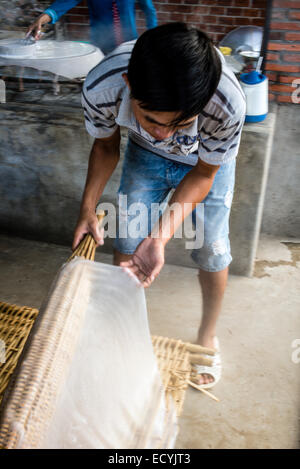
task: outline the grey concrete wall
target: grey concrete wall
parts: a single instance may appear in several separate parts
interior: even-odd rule
[[[79,205],[84,184],[91,141],[88,135],[83,129],[82,115],[76,107],[66,109],[58,107],[18,104],[17,106],[8,104],[0,108],[0,136],[1,144],[0,149],[1,171],[0,200],[0,227],[20,235],[26,235],[34,238],[63,244],[70,242],[72,230],[76,221]]]
[[[299,206],[300,198],[300,105],[293,105],[283,104],[277,106],[277,116],[272,155],[263,214],[262,228],[262,232],[275,236],[300,238],[300,210]]]
[[[81,108],[59,105],[44,105],[18,103],[1,105],[0,112],[0,175],[1,179],[0,194],[0,228],[18,235],[61,244],[71,244],[85,180],[89,153],[93,141],[85,130]],[[231,266],[232,273],[247,275],[251,274],[259,231],[268,164],[270,153],[271,135],[274,124],[274,114],[270,114],[265,122],[257,125],[249,124],[244,126],[240,150],[238,158],[236,191],[233,204],[231,237],[234,260]],[[185,239],[174,239],[167,245],[166,262],[175,264],[196,267],[190,257],[190,251],[185,248]],[[115,202],[121,171],[122,159],[105,189],[102,201]],[[112,240],[107,239],[103,250],[111,253]],[[125,141],[124,135],[121,143],[123,149]]]
[[[260,123],[245,124],[243,129],[239,154],[237,160],[235,192],[233,200],[230,222],[230,235],[233,261],[230,268],[232,274],[252,276],[261,227],[263,209],[272,151],[274,130],[277,116],[273,113],[269,113],[266,119]]]

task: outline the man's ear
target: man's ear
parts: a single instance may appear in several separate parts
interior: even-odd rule
[[[129,89],[130,90],[131,88],[128,80],[128,76],[125,72],[124,74],[123,72],[122,77]]]

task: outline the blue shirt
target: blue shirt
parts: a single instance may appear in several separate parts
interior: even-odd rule
[[[112,0],[88,0],[88,4],[90,16],[91,34],[91,42],[97,46],[105,53],[112,51],[117,46],[114,32],[113,23]],[[118,8],[122,30],[122,37],[124,42],[137,38],[137,33],[135,19],[135,0],[115,0]],[[65,13],[83,1],[81,0],[57,0],[43,12],[50,16],[53,24],[59,20]],[[151,0],[137,0],[140,6],[144,12],[146,19],[147,28],[152,28],[157,26],[156,12]]]

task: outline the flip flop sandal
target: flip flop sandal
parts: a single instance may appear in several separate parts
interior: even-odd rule
[[[212,355],[202,354],[204,358],[212,360],[211,366],[204,365],[192,364],[192,370],[191,381],[196,384],[199,388],[204,389],[208,389],[214,387],[221,378],[221,361],[219,341],[217,337],[214,338],[214,347],[216,351],[215,355],[211,356]],[[214,381],[206,384],[198,384],[197,377],[203,374],[207,374],[213,377]]]

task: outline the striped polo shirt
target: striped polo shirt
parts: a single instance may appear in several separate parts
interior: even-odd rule
[[[123,79],[122,74],[127,71],[128,63],[136,40],[122,44],[106,57],[93,69],[89,73],[85,80],[82,92],[82,102],[87,130],[90,135],[96,138],[106,138],[112,135],[119,125],[128,129],[129,138],[144,148],[160,156],[179,162],[194,166],[199,158],[205,162],[214,165],[221,165],[230,161],[237,156],[246,109],[246,103],[245,96],[234,74],[228,67],[220,51],[216,47],[222,63],[222,72],[219,84],[214,94],[203,110],[189,127],[180,129],[170,137],[160,141],[156,140],[141,127],[135,117],[131,107],[130,98],[130,93]]]

